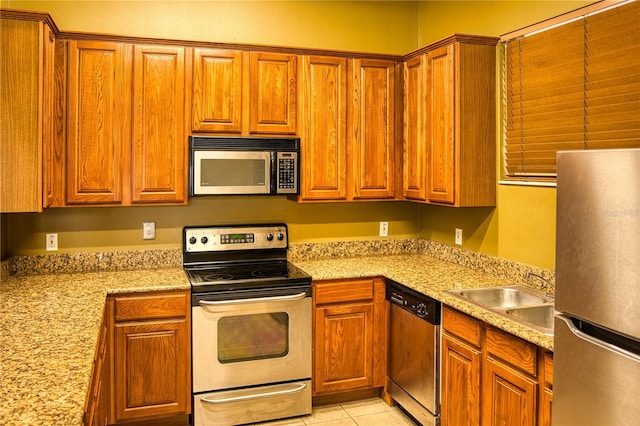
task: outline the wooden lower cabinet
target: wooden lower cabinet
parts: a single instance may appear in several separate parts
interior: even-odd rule
[[[110,380],[109,357],[107,311],[105,307],[99,333],[98,343],[92,370],[92,374],[84,411],[83,425],[88,426],[104,426],[108,424]]]
[[[536,422],[537,388],[537,383],[536,379],[520,372],[500,360],[487,357],[482,366],[483,373],[482,400],[482,425],[511,425],[534,426]]]
[[[113,364],[110,423],[136,420],[157,419],[172,416],[189,414],[191,410],[190,361],[190,307],[188,290],[175,292],[145,293],[115,296],[108,299]]]
[[[543,386],[541,386],[540,393],[539,419],[538,424],[540,426],[551,426],[552,422],[551,412],[552,414],[553,386],[553,355],[551,352],[545,351],[542,358],[541,366],[543,373]]]
[[[386,382],[387,311],[385,297],[385,281],[381,278],[367,278],[366,279],[336,280],[315,282],[313,290],[314,304],[314,349],[313,392],[314,396],[323,394],[384,387]]]
[[[442,424],[455,425],[480,425],[480,376],[481,354],[480,349],[450,336],[444,335],[442,341],[442,402],[441,406],[442,412]]]
[[[551,353],[533,344],[446,306],[443,308],[442,381],[442,425],[484,425],[550,425],[552,362]]]

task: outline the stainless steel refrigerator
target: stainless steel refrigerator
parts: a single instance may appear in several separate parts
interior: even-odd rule
[[[640,425],[640,149],[558,152],[557,163],[556,305],[554,348],[554,371],[552,421],[554,426],[574,425],[585,426],[589,425],[606,426]]]

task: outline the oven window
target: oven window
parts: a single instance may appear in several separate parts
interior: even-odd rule
[[[277,312],[275,313],[268,313],[222,317],[218,322],[218,359],[221,364],[229,363],[283,357],[289,353],[289,315],[285,312]]]

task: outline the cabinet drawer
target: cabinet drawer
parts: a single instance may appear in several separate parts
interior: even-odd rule
[[[372,300],[374,295],[373,279],[367,279],[331,281],[319,282],[314,283],[314,298],[317,305],[321,304]]]
[[[487,327],[486,334],[486,347],[488,353],[512,365],[512,366],[535,377],[537,369],[537,348],[536,346],[517,337],[492,327]]]
[[[188,305],[188,296],[186,292],[168,293],[150,296],[146,295],[115,297],[114,304],[115,321],[182,317],[186,316]]]
[[[442,322],[445,333],[458,337],[477,347],[480,347],[482,334],[481,335],[482,324],[480,321],[460,312],[443,305],[442,316]]]

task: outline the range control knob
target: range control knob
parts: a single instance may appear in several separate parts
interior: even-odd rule
[[[267,233],[266,237],[267,241],[272,241],[274,237],[273,234],[269,233]]]
[[[428,313],[426,305],[423,303],[419,303],[421,304],[417,305],[416,310],[417,315],[422,318],[426,316]]]
[[[196,237],[192,236],[189,239],[189,243],[191,244],[195,244],[197,241]]]
[[[277,239],[280,241],[284,240],[284,234],[281,232],[280,231],[277,235]]]
[[[206,244],[208,242],[208,238],[207,236],[203,236],[202,238],[201,236],[201,242],[202,244]]]

